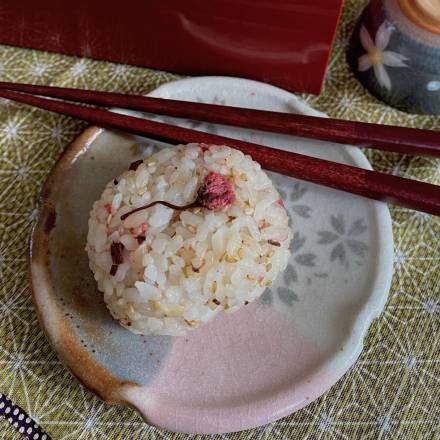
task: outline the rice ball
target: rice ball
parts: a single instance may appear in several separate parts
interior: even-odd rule
[[[243,153],[230,147],[201,144],[188,144],[164,149],[143,160],[132,163],[130,169],[108,183],[100,199],[94,203],[88,223],[87,250],[91,269],[110,312],[124,327],[136,334],[182,335],[208,321],[221,311],[232,312],[258,298],[287,265],[291,235],[287,214],[279,194],[259,164]],[[160,201],[149,208],[141,208]]]

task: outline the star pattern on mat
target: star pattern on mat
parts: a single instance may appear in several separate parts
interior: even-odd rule
[[[382,440],[416,439],[431,440],[438,437],[440,389],[440,299],[440,219],[394,206],[392,213],[395,242],[395,272],[389,299],[381,316],[373,323],[365,340],[365,348],[355,365],[325,394],[302,410],[274,423],[238,434],[225,434],[212,437],[218,439],[235,439]],[[62,150],[83,129],[84,124],[73,119],[20,105],[0,99],[0,390],[17,404],[54,439],[100,439],[133,438],[158,440],[200,438],[192,435],[176,434],[147,425],[132,409],[105,404],[77,383],[60,362],[48,344],[38,324],[32,304],[27,272],[28,234],[36,220],[37,198],[43,182]],[[101,62],[0,45],[0,81],[16,81],[137,93],[145,93],[164,82],[177,78],[172,74],[113,63]],[[347,0],[344,9],[326,79],[325,92],[320,96],[302,95],[309,104],[333,117],[440,130],[440,118],[406,114],[388,107],[368,94],[354,78],[345,61],[346,46],[365,1]],[[373,167],[380,171],[440,184],[440,161],[428,158],[418,158],[371,150],[365,152]],[[22,436],[0,416],[0,439],[18,439]]]

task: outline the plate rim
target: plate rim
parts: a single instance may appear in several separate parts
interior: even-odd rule
[[[46,285],[50,277],[50,270],[41,262],[48,249],[46,226],[54,194],[52,184],[56,177],[71,162],[101,133],[103,129],[92,126],[82,131],[64,150],[52,168],[43,186],[40,202],[38,220],[32,231],[30,243],[30,272],[32,296],[39,321],[50,343],[60,358],[76,379],[100,398],[110,403],[120,403],[135,407],[146,421],[175,431],[207,434],[231,432],[256,427],[279,419],[300,409],[313,401],[334,385],[339,378],[352,366],[361,353],[365,336],[374,318],[380,314],[387,300],[393,271],[393,238],[390,211],[385,203],[373,202],[380,245],[377,252],[375,276],[370,288],[368,298],[354,320],[349,339],[352,350],[352,356],[344,361],[343,367],[336,371],[334,379],[321,388],[315,396],[294,408],[290,407],[255,419],[254,423],[238,426],[236,422],[228,424],[228,420],[217,421],[216,426],[222,426],[221,430],[209,428],[205,430],[178,429],[175,425],[163,423],[155,423],[153,414],[142,410],[139,406],[135,405],[129,396],[133,384],[129,384],[117,382],[117,378],[110,378],[117,389],[108,390],[108,386],[99,390],[93,381],[83,377],[82,371],[77,366],[73,367],[66,349],[60,341],[54,323],[49,322],[50,318],[41,312],[48,305],[43,302],[49,299],[50,286]],[[162,96],[174,88],[200,86],[200,83],[219,85],[219,81],[231,85],[251,86],[294,102],[305,114],[327,117],[324,113],[318,112],[297,96],[278,87],[256,81],[239,78],[219,76],[201,76],[178,80],[163,84],[148,94],[150,96]],[[341,146],[357,166],[372,169],[371,165],[359,148],[351,146]],[[78,348],[82,356],[90,354],[83,348]],[[331,355],[325,363],[334,359]],[[335,359],[341,354],[336,353]],[[312,376],[317,376],[319,371]]]

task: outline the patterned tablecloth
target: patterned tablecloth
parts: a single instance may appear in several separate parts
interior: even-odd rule
[[[0,412],[6,413],[6,418],[0,417],[0,439],[20,439],[19,429],[30,438],[77,439],[183,439],[191,436],[167,432],[145,425],[135,412],[126,408],[105,404],[77,383],[58,360],[39,326],[32,305],[28,279],[27,253],[29,233],[35,219],[38,193],[50,169],[66,145],[80,133],[85,124],[73,119],[1,100],[0,111],[0,392],[25,411],[26,416],[0,394]],[[321,398],[295,414],[264,427],[239,433],[214,437],[229,439],[440,439],[440,303],[440,219],[405,209],[392,207],[395,245],[395,272],[389,298],[382,316],[371,325],[362,355],[353,368]],[[144,93],[177,76],[157,71],[10,47],[0,46],[0,80]],[[334,117],[440,130],[440,117],[408,115],[395,110],[372,98],[353,77],[345,62],[345,47],[365,1],[347,0],[327,75],[325,92],[320,97],[302,96],[314,107]],[[367,155],[375,169],[440,184],[440,161],[433,159],[412,157],[369,151]],[[47,433],[47,437],[33,425],[35,421]]]

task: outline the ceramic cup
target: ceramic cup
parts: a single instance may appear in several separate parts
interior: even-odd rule
[[[373,95],[394,107],[414,113],[440,114],[440,0],[372,0],[361,15],[350,41],[347,58],[353,72],[360,81]]]

